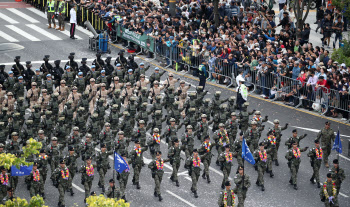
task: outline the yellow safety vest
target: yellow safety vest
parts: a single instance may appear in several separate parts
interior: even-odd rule
[[[66,9],[65,6],[65,2],[63,1],[62,0],[59,4],[59,11],[60,9],[63,5],[63,11],[62,9],[61,13],[65,13]]]
[[[120,16],[118,15],[116,15],[115,18],[117,21],[121,21],[122,20]]]
[[[51,1],[50,3],[49,1],[47,2],[48,12],[55,12],[55,8],[54,7],[55,1]]]

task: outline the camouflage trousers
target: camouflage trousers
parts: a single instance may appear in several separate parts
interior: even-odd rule
[[[291,164],[290,170],[291,172],[291,179],[290,179],[292,184],[295,185],[297,184],[297,175],[299,168],[299,164]]]
[[[172,165],[173,171],[172,170],[172,175],[170,176],[172,176],[174,181],[178,181],[178,171],[180,166],[180,162],[176,162],[174,161]]]
[[[100,185],[104,186],[105,184],[105,176],[107,172],[107,167],[101,167],[98,172],[99,172],[99,181]]]
[[[156,173],[155,178],[154,176],[155,186],[154,193],[155,191],[157,195],[161,195],[160,188],[162,180],[163,174],[159,173]]]

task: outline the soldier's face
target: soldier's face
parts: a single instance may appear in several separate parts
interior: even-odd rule
[[[144,126],[144,124],[140,124],[140,128],[143,128]]]
[[[72,155],[74,154],[74,150],[69,151],[69,154]]]
[[[39,136],[41,138],[45,137],[44,136],[44,134],[40,133]]]
[[[275,124],[276,129],[279,125],[279,123],[275,123]]]
[[[106,148],[104,147],[100,149],[102,150],[100,151],[105,152],[106,150]]]
[[[55,140],[53,140],[52,143],[53,145],[57,145],[57,141]]]
[[[236,118],[236,116],[231,116],[232,120],[235,120]]]
[[[118,135],[120,140],[124,138],[124,135]]]
[[[190,133],[191,134],[193,129],[187,129],[188,133]]]
[[[330,128],[330,124],[329,123],[325,125],[325,128],[328,129]]]
[[[64,168],[65,166],[64,162],[63,164],[62,162],[60,165],[61,168]]]
[[[244,173],[243,169],[239,169],[239,174],[242,175],[243,175],[243,171]]]
[[[72,132],[74,132],[74,135],[78,135],[79,133],[80,132],[76,130]]]
[[[258,126],[254,124],[255,125],[252,125],[253,130],[254,129]]]
[[[264,146],[259,146],[260,151],[263,151],[264,150]]]
[[[86,137],[86,141],[89,142],[90,142],[90,138]]]
[[[37,165],[33,165],[33,171],[37,170]]]
[[[293,137],[296,137],[297,136],[297,132],[294,132],[293,135]]]
[[[157,154],[156,156],[159,161],[161,158],[161,154]]]
[[[16,141],[18,140],[18,136],[13,136],[13,140]]]
[[[91,164],[91,160],[89,159],[86,161],[88,166],[89,165]]]
[[[113,184],[115,183],[111,182],[109,184],[111,188],[115,185]]]
[[[179,146],[179,142],[175,142],[174,144],[176,148],[177,147]]]
[[[202,121],[205,122],[206,120],[206,118],[202,118]]]

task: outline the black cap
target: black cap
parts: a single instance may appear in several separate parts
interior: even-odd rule
[[[74,151],[74,147],[73,146],[69,146],[68,150],[70,151]]]
[[[13,192],[13,188],[11,187],[7,187],[7,191],[9,192]]]
[[[296,141],[292,141],[292,145],[297,145],[297,142]]]
[[[44,59],[49,59],[50,57],[50,55],[46,55],[45,54]]]
[[[332,178],[332,174],[331,173],[327,173],[327,178]]]
[[[110,179],[109,182],[110,183],[115,183],[114,179]]]
[[[135,144],[140,144],[140,141],[139,140],[135,140]]]
[[[173,141],[174,143],[178,143],[179,141],[176,137]]]
[[[238,170],[244,170],[244,166],[240,166],[239,165]]]
[[[93,191],[89,194],[92,196],[96,196],[96,192],[94,191]],[[75,7],[75,4],[74,5]]]
[[[333,162],[333,164],[339,164],[339,160],[338,159],[334,159]]]
[[[19,60],[21,57],[20,56],[16,56],[15,59]]]
[[[225,148],[230,148],[230,146],[231,145],[227,144],[226,143]]]
[[[60,164],[65,164],[65,160],[64,159],[60,159]]]
[[[291,132],[293,133],[297,133],[297,129],[295,129]]]
[[[38,164],[38,162],[36,160],[34,163],[33,161],[33,166],[37,166]]]
[[[319,143],[319,140],[316,139],[314,142],[315,143]]]
[[[239,135],[242,136],[244,135],[243,131],[241,131]]]
[[[41,148],[40,153],[45,153],[45,151],[46,150],[42,149]]]
[[[206,134],[205,139],[210,139],[210,137],[211,136],[207,135]]]
[[[86,62],[87,60],[87,58],[82,58],[82,62]]]
[[[261,142],[260,141],[259,146],[264,146],[264,144],[265,143]]]
[[[5,67],[5,65],[0,65],[0,68],[4,69]]]
[[[75,54],[76,53],[72,52],[71,51],[70,56],[74,56]]]
[[[54,63],[56,64],[60,64],[61,60],[55,60]]]
[[[225,184],[225,186],[231,186],[231,182],[230,181],[226,181]]]
[[[193,148],[193,152],[197,152],[199,151],[195,148],[194,150]]]
[[[106,146],[105,142],[104,144],[103,142],[101,145],[101,148],[105,148]]]
[[[91,160],[91,157],[89,156],[87,156],[85,160]]]
[[[319,76],[319,79],[324,79],[324,76]]]
[[[113,57],[109,56],[105,59],[108,60],[109,60]]]
[[[27,66],[28,65],[31,64],[31,61],[26,61]]]
[[[161,151],[157,151],[156,153],[157,155],[161,155],[163,153]]]

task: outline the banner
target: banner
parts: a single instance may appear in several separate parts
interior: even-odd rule
[[[20,166],[20,169],[19,169],[15,166],[11,166],[11,176],[23,176],[30,175],[33,166],[32,165],[30,166]]]
[[[151,37],[147,35],[141,35],[129,30],[124,28],[119,25],[118,24],[117,35],[117,36],[128,41],[130,41],[151,52],[155,52],[154,47],[154,39]]]
[[[244,137],[243,136],[242,147],[242,158],[243,158],[251,164],[254,165],[255,163],[255,161],[253,157],[252,153],[251,153],[249,148]]]
[[[337,135],[336,137],[333,145],[332,150],[336,150],[337,152],[341,154],[342,152],[342,146],[340,136],[339,130],[338,129]]]
[[[121,173],[125,170],[128,169],[126,170],[130,170],[129,166],[128,165],[124,159],[117,153],[115,151],[114,156],[114,163],[115,167],[114,165],[116,171],[120,173]]]

